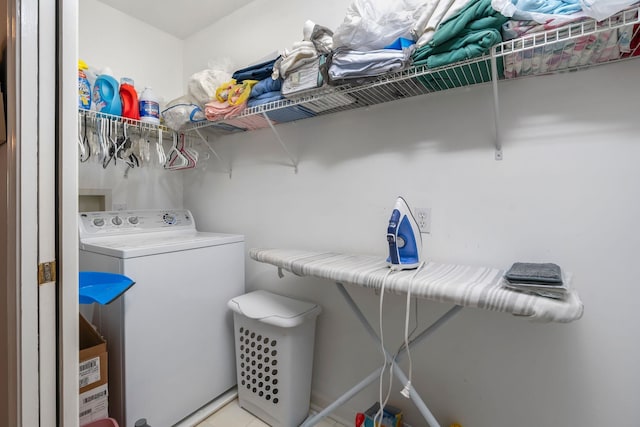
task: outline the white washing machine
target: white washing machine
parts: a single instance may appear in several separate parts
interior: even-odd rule
[[[236,385],[232,313],[226,307],[231,298],[244,294],[244,236],[197,231],[193,217],[188,210],[147,210],[142,211],[90,212],[79,213],[80,270],[109,272],[123,274],[134,280],[135,284],[119,298],[107,305],[94,305],[91,321],[106,339],[108,348],[108,366],[109,414],[123,427],[133,427],[137,419],[146,418],[151,426],[167,427],[173,425]]]

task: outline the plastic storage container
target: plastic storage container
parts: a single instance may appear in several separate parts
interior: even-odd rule
[[[156,124],[160,124],[160,114],[159,101],[151,87],[146,87],[141,94],[139,100],[139,113],[141,121]]]
[[[270,425],[276,427],[298,427],[307,416],[309,412],[315,326],[315,320],[321,309],[317,304],[301,301],[264,291],[255,291],[232,299],[227,303],[234,313],[234,327],[238,392],[238,399],[240,406]]]

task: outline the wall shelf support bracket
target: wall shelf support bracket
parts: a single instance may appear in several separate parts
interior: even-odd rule
[[[496,50],[494,45],[491,49],[491,70],[492,76],[493,98],[494,116],[495,130],[495,160],[503,160],[502,145],[499,104],[498,87],[498,78]]]
[[[269,125],[276,138],[289,158],[296,174],[298,173],[298,162],[288,149],[286,145],[280,136],[276,129],[267,115],[263,110],[262,114],[266,121]]]
[[[225,164],[221,158],[217,153],[211,146],[208,141],[202,134],[199,129],[195,129],[195,131],[202,141],[208,148],[216,158],[221,164]],[[229,165],[228,169],[226,170],[227,174],[228,172],[229,178],[232,178],[232,167]]]

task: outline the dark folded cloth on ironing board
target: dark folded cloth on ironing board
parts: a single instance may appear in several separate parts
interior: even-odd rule
[[[521,263],[517,262],[507,271],[504,277],[504,286],[510,289],[539,296],[557,299],[564,299],[569,290],[567,281],[563,280],[562,272],[560,267],[553,263]]]
[[[512,283],[536,283],[553,285],[552,284],[560,285],[563,283],[561,269],[557,264],[551,263],[529,263],[515,262],[512,266],[505,274],[505,278]]]

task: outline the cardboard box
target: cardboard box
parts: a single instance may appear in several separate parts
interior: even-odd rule
[[[103,419],[108,417],[108,384],[105,383],[79,395],[79,425],[83,426],[92,422]]]
[[[80,313],[79,322],[79,393],[81,394],[100,386],[107,384],[108,378],[108,365],[106,341],[84,317]]]

